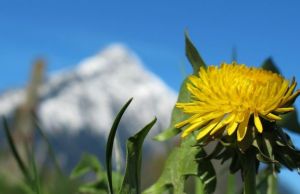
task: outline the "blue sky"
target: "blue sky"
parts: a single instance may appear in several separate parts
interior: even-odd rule
[[[187,28],[192,39],[197,46],[203,57],[208,64],[218,64],[224,61],[230,62],[232,48],[236,46],[238,53],[238,62],[256,66],[269,56],[273,58],[287,78],[294,76],[300,78],[299,55],[300,57],[300,1],[293,0],[285,1],[280,0],[224,1],[211,1],[207,0],[183,1],[176,0],[170,1],[97,1],[93,0],[83,1],[54,1],[10,1],[0,2],[0,62],[1,66],[0,79],[0,92],[10,87],[17,87],[25,84],[30,70],[31,64],[36,57],[44,57],[48,63],[48,71],[52,72],[64,68],[71,68],[84,58],[96,53],[108,44],[115,42],[122,42],[138,54],[147,67],[158,75],[173,88],[177,90],[183,77],[182,68],[189,72],[189,66],[184,54],[183,32]],[[299,182],[300,177],[293,174],[284,175],[284,178],[293,177],[293,181]],[[297,143],[300,147],[300,137],[294,137]],[[300,106],[299,99],[296,106]],[[288,178],[286,182],[293,182]]]

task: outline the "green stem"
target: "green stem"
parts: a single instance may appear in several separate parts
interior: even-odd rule
[[[195,193],[199,194],[203,194],[204,192],[204,186],[201,180],[197,177],[195,177]]]
[[[279,193],[277,191],[277,178],[272,174],[274,173],[270,173],[270,175],[268,177],[268,185],[267,194],[275,194]]]
[[[248,150],[248,152],[244,154],[243,161],[243,169],[244,187],[244,194],[256,194],[256,159],[255,152],[252,150]]]

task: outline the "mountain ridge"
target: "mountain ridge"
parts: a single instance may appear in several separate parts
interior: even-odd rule
[[[164,152],[163,144],[152,142],[151,137],[169,125],[171,111],[177,98],[176,93],[155,75],[146,69],[138,57],[130,50],[125,46],[121,44],[114,44],[109,46],[101,52],[82,61],[73,69],[64,70],[49,76],[45,81],[39,92],[39,103],[37,109],[37,114],[47,134],[49,134],[51,140],[55,145],[56,149],[62,156],[70,151],[74,152],[68,160],[77,161],[80,154],[85,151],[95,153],[97,150],[104,153],[105,141],[115,116],[123,105],[129,98],[133,97],[133,101],[122,118],[118,132],[121,146],[125,147],[126,138],[136,133],[156,116],[158,120],[145,143],[145,149]],[[12,115],[15,109],[24,101],[25,95],[25,89],[14,89],[0,95],[0,116],[7,116]],[[100,157],[104,157],[102,153]]]

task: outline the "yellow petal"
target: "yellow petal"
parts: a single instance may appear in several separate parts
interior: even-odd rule
[[[293,107],[287,107],[283,108],[279,108],[275,109],[275,112],[280,113],[285,113],[290,112],[295,110],[295,108]]]
[[[194,115],[189,118],[178,123],[173,126],[176,128],[181,128],[188,124],[192,121],[198,117],[199,117],[199,114],[196,114]]]
[[[188,124],[190,122],[188,118],[187,120],[185,120],[181,122],[174,125],[175,128],[181,128]]]
[[[190,133],[198,128],[199,128],[208,121],[205,121],[201,122],[195,123],[186,128],[182,134],[181,137],[185,137],[190,134]]]
[[[238,128],[237,131],[237,137],[238,141],[242,141],[243,140],[245,136],[247,131],[248,125],[250,115],[249,113],[245,113],[248,115],[246,115],[244,121],[243,119],[242,123],[240,123]]]
[[[231,122],[226,128],[228,135],[232,135],[235,131],[238,125],[238,122],[234,121],[235,122]]]
[[[293,78],[292,83],[287,92],[287,93],[284,95],[288,97],[289,96],[293,93],[296,87],[297,83],[295,82],[295,78]]]
[[[265,116],[269,119],[274,120],[281,120],[281,117],[278,116],[272,113],[269,113]]]
[[[231,122],[235,117],[235,116],[234,114],[230,114],[230,115],[217,124],[217,126],[215,126],[215,127],[210,133],[210,135],[213,135],[214,134],[227,124]]]
[[[263,129],[263,127],[260,119],[256,111],[254,114],[254,122],[256,127],[258,131],[258,132],[262,133]]]
[[[207,127],[202,128],[200,132],[198,134],[196,138],[198,140],[202,139],[205,136],[213,129],[214,129],[215,126],[221,121],[222,117],[218,117],[220,118],[217,118],[213,120],[209,123],[205,126]]]
[[[294,94],[288,97],[285,103],[287,104],[294,101],[300,94],[300,90],[297,90]]]

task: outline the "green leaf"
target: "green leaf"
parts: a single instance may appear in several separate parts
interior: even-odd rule
[[[140,183],[141,179],[140,175],[142,158],[142,146],[145,138],[148,133],[155,123],[157,119],[155,118],[154,120],[147,125],[140,131],[136,134],[128,139],[127,144],[127,155],[126,166],[125,175],[120,192],[122,194],[124,193],[129,194],[139,194],[140,192]]]
[[[164,141],[174,136],[175,136],[181,132],[181,129],[175,128],[176,127],[171,127],[167,129],[163,132],[153,138],[154,140],[159,141]]]
[[[185,52],[188,59],[191,64],[193,69],[193,73],[194,75],[198,75],[200,67],[206,67],[206,65],[198,52],[196,48],[191,41],[187,31],[185,33]]]
[[[163,132],[154,137],[153,139],[157,141],[164,141],[180,133],[181,131],[181,129],[175,128],[174,125],[179,122],[182,121],[188,117],[188,116],[175,106],[174,107],[172,111],[171,120],[169,127]],[[183,82],[181,86],[177,101],[178,102],[189,102],[190,100],[190,94],[186,86],[186,85],[189,80],[187,77]]]
[[[178,148],[174,148],[170,154],[165,164],[165,167],[160,177],[157,182],[145,191],[144,190],[144,194],[159,194],[172,189],[172,193],[177,194],[184,194],[184,183],[188,176],[196,176],[200,178],[203,184],[205,193],[213,193],[215,189],[216,183],[216,177],[214,169],[209,159],[205,158],[206,154],[204,150],[197,146],[193,146],[197,143],[196,142],[195,138],[191,135],[185,139]]]
[[[37,194],[41,194],[41,188],[40,179],[37,169],[34,153],[34,151],[32,148],[32,152],[30,154],[30,160],[32,168],[33,174],[32,186],[34,189],[36,193]]]
[[[261,67],[266,70],[272,71],[274,73],[281,74],[280,71],[274,62],[271,57],[269,58],[267,58],[263,63]]]
[[[113,194],[112,176],[112,163],[111,163],[113,147],[115,137],[118,126],[123,115],[125,111],[131,102],[132,101],[132,97],[122,108],[118,114],[117,115],[115,119],[109,134],[107,143],[106,148],[106,163],[107,175],[109,186],[110,193]]]
[[[300,124],[298,118],[298,113],[296,108],[294,109],[296,110],[283,115],[281,115],[282,119],[282,120],[276,122],[280,127],[285,128],[291,131],[295,132],[299,134],[300,132]]]
[[[175,128],[174,125],[179,122],[182,121],[188,117],[188,116],[179,109],[174,106],[173,111],[172,110],[171,122],[168,128],[161,133],[154,137],[153,139],[159,141],[164,141],[176,135],[181,132],[181,129]],[[193,73],[194,75],[198,75],[200,67],[206,67],[206,65],[200,56],[197,50],[191,41],[187,32],[185,32],[185,43],[186,45],[185,49],[186,55],[193,68]],[[187,88],[186,85],[189,80],[188,76],[183,82],[180,89],[178,97],[177,102],[189,102],[190,100],[190,93]]]
[[[97,157],[93,155],[89,154],[84,154],[81,158],[79,162],[76,167],[72,170],[70,177],[73,178],[77,178],[86,174],[86,173],[93,172],[97,174],[97,173],[102,171],[102,168],[100,163]]]

